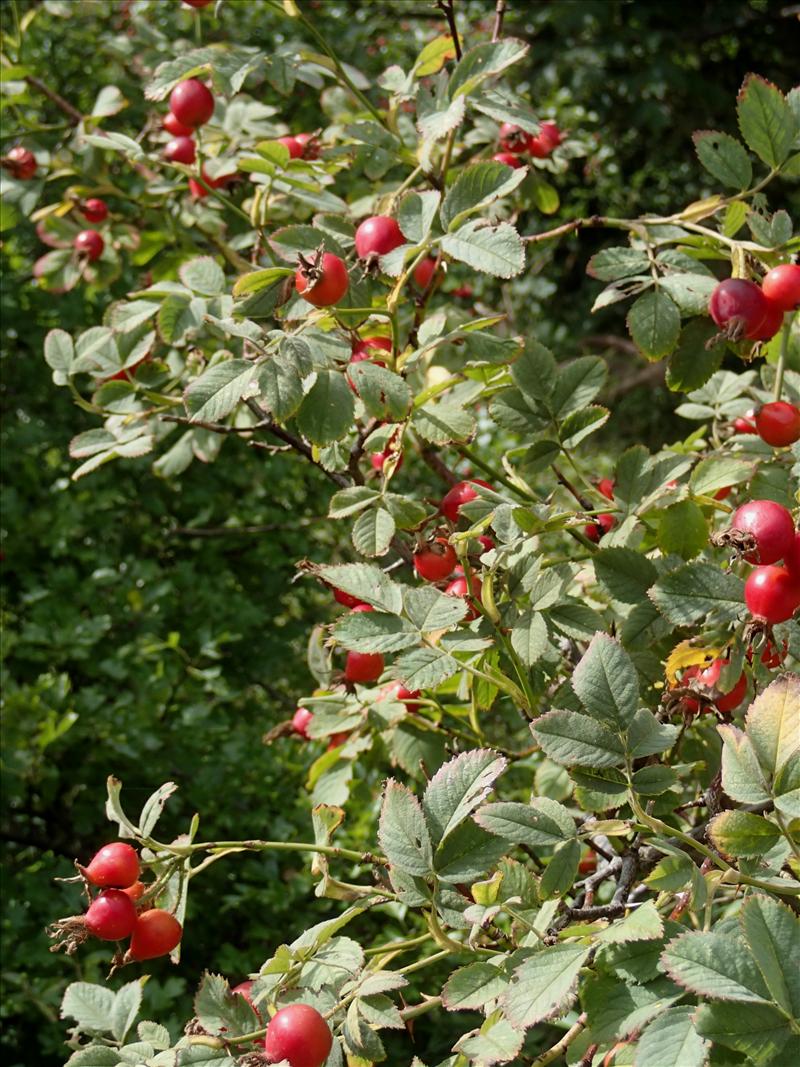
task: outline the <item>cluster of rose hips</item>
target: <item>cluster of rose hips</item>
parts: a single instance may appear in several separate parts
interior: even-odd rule
[[[785,313],[800,309],[800,266],[792,263],[777,265],[767,272],[760,286],[751,280],[739,278],[728,278],[719,283],[712,292],[709,302],[709,312],[716,325],[732,340],[766,341],[772,338],[781,328]]]
[[[140,863],[138,854],[132,846],[124,842],[114,842],[100,849],[86,867],[77,866],[88,891],[90,886],[101,890],[96,896],[92,897],[85,914],[60,920],[51,927],[50,934],[57,940],[53,950],[64,948],[70,953],[90,936],[106,941],[119,941],[130,937],[130,943],[120,962],[142,961],[167,955],[180,943],[183,928],[173,914],[163,909],[151,907],[146,901],[147,886],[140,881]]]
[[[274,1064],[286,1061],[293,1067],[322,1067],[329,1055],[333,1044],[332,1034],[324,1017],[313,1006],[300,1002],[296,1002],[279,1009],[271,1018],[267,1026],[263,1045],[267,1064]],[[253,980],[248,980],[231,989],[233,994],[242,996],[250,1005],[261,1022],[262,1014],[253,1002],[252,994]]]
[[[515,125],[507,122],[502,124],[499,133],[499,143],[500,151],[492,157],[494,161],[499,162],[514,168],[518,168],[524,165],[524,156],[528,155],[537,158],[547,158],[562,143],[563,135],[556,123],[551,121],[540,122],[539,134],[532,135]]]
[[[791,513],[779,503],[769,500],[753,500],[739,507],[733,514],[729,528],[714,538],[715,543],[730,547],[737,557],[754,566],[745,582],[745,602],[756,627],[768,632],[771,626],[788,620],[800,607],[800,533],[795,528]],[[686,713],[695,715],[701,708],[700,696],[705,697],[705,706],[714,708],[721,713],[730,713],[738,707],[747,693],[747,679],[744,671],[733,688],[727,693],[720,693],[717,684],[723,669],[729,665],[730,659],[719,657],[706,666],[691,665],[681,673],[680,687],[698,693],[698,699],[686,692],[680,695],[680,709]],[[767,636],[761,656],[761,663],[770,670],[780,667],[784,656]],[[752,648],[746,657],[752,662]]]
[[[774,447],[788,447],[800,439],[800,408],[786,401],[773,401],[753,409],[733,421],[733,428],[737,433],[748,434],[756,434],[766,443]]]
[[[481,580],[472,574],[468,580],[463,568],[457,561],[456,552],[444,536],[435,536],[432,540],[418,545],[413,557],[414,569],[423,580],[442,586],[445,595],[463,598],[468,605],[467,620],[478,619],[482,588]],[[349,651],[346,656],[343,677],[345,684],[369,684],[379,680],[385,669],[383,654]],[[456,483],[440,501],[439,511],[454,525],[458,522],[462,506],[478,498],[477,485],[492,489],[488,483],[479,479]],[[390,699],[403,703],[409,712],[415,713],[419,705],[420,691],[411,691],[395,680],[381,687],[379,699]],[[336,601],[355,613],[372,612],[372,606],[341,590],[334,588],[333,594]],[[292,730],[305,739],[309,739],[309,726],[313,719],[313,712],[300,706],[292,718]],[[483,553],[494,548],[494,542],[488,536],[482,535],[478,538]],[[345,741],[347,734],[334,734],[328,744],[329,751]]]

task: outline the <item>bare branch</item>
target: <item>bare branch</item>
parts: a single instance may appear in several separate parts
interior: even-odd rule
[[[495,10],[495,19],[492,37],[492,42],[498,41],[502,33],[504,16],[506,11],[506,0],[497,0]]]
[[[456,58],[459,62],[462,57],[462,52],[460,40],[456,24],[454,10],[454,0],[438,0],[437,5],[444,13],[447,19],[456,54]]]

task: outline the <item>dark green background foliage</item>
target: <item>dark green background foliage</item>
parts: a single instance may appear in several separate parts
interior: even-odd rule
[[[112,294],[78,290],[58,298],[29,286],[30,263],[42,252],[33,228],[26,222],[3,233],[2,349],[4,814],[1,856],[4,874],[4,1061],[62,1063],[58,1002],[69,979],[100,979],[107,951],[85,951],[73,960],[48,954],[45,922],[79,907],[75,888],[54,883],[110,835],[101,807],[108,773],[122,777],[130,810],[158,784],[172,778],[182,787],[165,830],[179,832],[192,810],[205,812],[203,837],[308,837],[309,821],[303,775],[312,757],[290,739],[263,746],[263,733],[293,712],[295,695],[311,688],[303,653],[312,624],[333,617],[327,596],[308,582],[293,583],[295,561],[303,556],[328,561],[347,551],[323,516],[330,491],[320,476],[289,455],[268,457],[228,440],[216,465],[194,464],[176,486],[154,477],[148,460],[115,464],[74,485],[66,445],[93,420],[52,385],[40,351],[48,328],[80,329],[99,321],[106,304],[140,284],[134,269],[117,280]],[[732,99],[746,71],[756,70],[788,90],[796,52],[785,44],[792,23],[768,0],[657,3],[610,1],[510,3],[505,31],[533,42],[525,90],[534,104],[580,135],[588,154],[556,181],[562,203],[554,215],[521,219],[521,232],[535,232],[579,215],[667,211],[707,192],[690,144],[693,128],[729,128]],[[238,979],[281,942],[332,910],[331,902],[315,902],[306,872],[266,854],[216,865],[194,889],[183,964],[178,972],[160,962],[146,988],[147,1014],[166,1023],[189,1016],[188,993],[204,965]],[[121,3],[50,3],[31,24],[25,36],[25,60],[49,86],[86,112],[104,84],[117,84],[130,103],[125,122],[141,129],[147,118],[140,69],[156,56],[132,54]],[[584,276],[585,260],[605,239],[590,233],[580,245],[564,241],[534,260],[534,268],[507,286],[503,301],[515,331],[535,333],[566,358],[579,346],[605,353],[627,380],[637,373],[616,307],[588,318],[598,284]],[[416,2],[312,3],[315,22],[344,58],[373,78],[393,62],[407,65],[425,41],[445,28],[433,5]],[[636,438],[654,447],[681,433],[669,416],[674,401],[652,374],[641,386],[620,389],[604,443],[612,456]],[[256,2],[239,1],[206,18],[206,40],[227,39],[265,48],[286,29]],[[32,92],[29,104],[6,113],[4,151],[27,130],[63,124],[62,113]],[[285,104],[284,119],[294,132],[327,124],[311,89],[299,90]],[[195,15],[166,0],[154,9],[155,27],[184,48]],[[419,1053],[433,1057],[451,1047],[444,1026],[417,1024]],[[457,3],[462,33],[493,20],[493,2]],[[454,271],[452,285],[474,283],[476,301],[503,307],[494,283]],[[360,782],[365,841],[369,836],[375,781]],[[65,132],[56,128],[34,134],[46,146]],[[14,18],[11,4],[3,4],[3,20]],[[259,527],[238,534],[222,527]],[[34,4],[19,2],[20,17]]]

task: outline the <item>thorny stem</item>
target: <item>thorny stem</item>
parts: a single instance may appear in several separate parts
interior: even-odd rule
[[[358,863],[385,865],[389,862],[385,857],[376,854],[359,852],[354,850],[308,842],[253,840],[238,841],[213,841],[194,843],[186,845],[166,844],[152,842],[158,851],[170,852],[177,856],[190,856],[198,852],[214,852],[218,850],[265,851],[269,850],[318,853],[336,858],[351,860]]]
[[[544,1067],[559,1058],[585,1029],[588,1019],[587,1013],[582,1013],[575,1023],[557,1043],[544,1053],[531,1062],[531,1067]]]

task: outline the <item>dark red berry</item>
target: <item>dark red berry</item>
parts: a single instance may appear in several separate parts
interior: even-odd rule
[[[592,523],[586,525],[583,532],[588,539],[596,543],[616,525],[616,520],[613,515],[607,513],[596,515]]]
[[[300,147],[302,158],[309,160],[314,160],[319,158],[320,152],[320,147],[319,140],[315,134],[307,133],[300,133],[294,136],[296,141]]]
[[[349,281],[346,267],[344,261],[333,253],[324,253],[318,269],[309,270],[302,266],[295,272],[295,289],[307,301],[317,307],[325,307],[337,304],[348,291]]]
[[[451,522],[456,523],[459,517],[461,507],[477,498],[479,494],[475,488],[475,484],[489,489],[493,489],[488,483],[480,479],[472,479],[468,481],[463,481],[453,486],[443,498],[440,504],[440,510]]]
[[[759,327],[766,314],[767,308],[766,301],[760,287],[747,279],[728,278],[719,283],[712,292],[709,303],[709,312],[714,322],[721,328],[731,328],[735,336],[748,335]]]
[[[755,422],[757,433],[766,443],[774,447],[783,447],[791,445],[800,439],[800,410],[793,404],[782,401],[775,401],[763,405],[756,413]]]
[[[394,451],[386,450],[386,451],[370,454],[371,467],[378,472],[382,472],[388,463],[396,456],[398,457],[396,463],[395,470],[399,471],[403,464],[403,455]]]
[[[800,582],[800,532],[795,534],[792,545],[784,558],[784,564],[789,572]]]
[[[525,152],[528,147],[528,134],[519,127],[511,123],[506,122],[501,125],[499,132],[499,141],[502,151],[508,153],[517,155]]]
[[[731,530],[751,536],[755,542],[754,547],[743,556],[750,563],[761,564],[773,564],[784,558],[792,547],[795,535],[794,523],[790,512],[780,504],[770,500],[754,500],[743,505],[734,512],[731,522]]]
[[[214,110],[214,97],[206,85],[196,79],[188,79],[181,82],[171,91],[169,102],[170,110],[179,122],[188,127],[195,129],[207,123],[212,117]]]
[[[339,747],[346,742],[350,734],[346,732],[339,732],[330,736],[328,743],[326,747],[326,751],[331,751]]]
[[[131,959],[141,961],[168,955],[179,943],[183,933],[181,923],[170,913],[161,909],[151,909],[139,915],[131,937],[128,955]]]
[[[414,554],[414,568],[421,577],[427,581],[432,582],[442,581],[451,574],[456,564],[457,558],[455,551],[445,538],[437,538],[434,542],[417,549]]]
[[[783,567],[773,565],[756,567],[747,578],[744,591],[747,608],[754,617],[772,625],[789,620],[800,605],[800,577]]]
[[[377,680],[384,671],[384,660],[382,655],[377,653],[362,653],[351,651],[347,653],[344,673],[345,681],[353,683],[367,683]]]
[[[594,872],[597,868],[597,855],[594,851],[590,850],[580,859],[578,867],[579,873],[588,875]]]
[[[597,486],[598,491],[605,497],[611,501],[614,501],[614,489],[615,483],[613,479],[609,478],[603,478],[598,481]]]
[[[193,128],[182,123],[178,120],[174,114],[170,111],[165,116],[162,123],[164,129],[174,137],[178,137],[191,136],[194,132]]]
[[[784,310],[769,300],[765,300],[766,307],[764,316],[760,323],[746,333],[746,339],[765,341],[769,340],[777,334],[783,324],[784,318]]]
[[[545,121],[540,124],[540,130],[538,134],[528,139],[527,150],[531,155],[537,158],[545,158],[551,155],[554,150],[562,142],[562,135],[557,125],[551,121]]]
[[[794,264],[781,264],[768,271],[762,282],[762,291],[765,297],[784,312],[800,309],[800,265]]]
[[[79,255],[83,256],[89,261],[95,261],[102,255],[105,246],[103,238],[96,230],[83,230],[75,238],[73,242],[73,246]]]
[[[210,5],[214,0],[181,0],[185,5],[190,6],[194,8],[203,8]]]
[[[432,257],[427,257],[418,264],[413,273],[413,279],[417,287],[421,290],[427,290],[431,285],[435,274],[437,274],[436,260]]]
[[[333,591],[334,599],[339,603],[348,608],[353,608],[362,603],[361,598],[347,594],[347,593],[334,587],[331,587]]]
[[[362,259],[378,256],[385,255],[406,242],[398,224],[395,219],[389,216],[373,216],[363,221],[358,227],[355,234],[355,247],[358,257]]]
[[[105,220],[108,215],[108,207],[105,201],[99,198],[90,198],[84,202],[80,209],[85,218],[92,223],[99,223]]]
[[[146,890],[146,886],[140,881],[135,881],[133,885],[120,891],[130,898],[129,899],[135,903],[141,899]]]
[[[751,408],[746,412],[744,416],[740,416],[734,419],[733,424],[733,428],[737,433],[750,434],[757,434],[755,423],[755,409]]]
[[[302,157],[303,150],[296,137],[292,136],[285,136],[277,139],[278,143],[283,145],[289,150],[290,159],[293,159]]]
[[[466,618],[470,620],[477,618],[480,612],[473,602],[480,601],[482,589],[482,582],[473,575],[471,579],[472,594],[470,595],[466,576],[459,576],[449,583],[444,590],[445,595],[463,598],[468,601],[468,610]]]
[[[306,739],[309,739],[308,728],[313,718],[313,713],[304,707],[299,707],[294,714],[292,720],[292,727],[295,733]]]
[[[138,880],[140,873],[140,865],[138,853],[131,845],[124,842],[115,842],[101,848],[86,867],[80,868],[82,874],[91,884],[100,888],[126,888],[133,885]]]
[[[525,165],[523,161],[516,155],[507,151],[498,153],[492,156],[493,161],[509,166],[515,169],[519,168]]]
[[[268,1024],[264,1044],[265,1052],[269,1062],[278,1063],[285,1060],[293,1067],[322,1067],[329,1055],[333,1044],[332,1034],[324,1018],[314,1007],[301,1003],[294,1003],[278,1010]]]
[[[130,936],[136,924],[137,916],[135,904],[123,890],[109,889],[100,893],[89,906],[84,919],[87,930],[94,936],[103,940],[119,940]]]
[[[747,690],[747,681],[746,676],[743,672],[733,689],[728,692],[714,697],[712,702],[719,712],[729,712],[735,709],[742,702]],[[717,658],[707,667],[697,674],[697,681],[700,687],[718,692],[717,683],[722,670],[727,667],[730,661],[722,658]]]
[[[196,157],[196,147],[195,142],[192,137],[186,136],[181,136],[173,139],[165,145],[163,154],[165,159],[170,162],[179,163],[187,165],[194,164]]]
[[[29,180],[35,175],[38,166],[34,153],[22,146],[18,145],[11,149],[3,160],[3,164],[13,177],[19,180]]]

